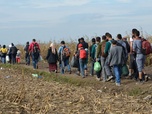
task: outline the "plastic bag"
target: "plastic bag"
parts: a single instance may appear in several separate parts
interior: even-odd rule
[[[39,61],[43,61],[43,59],[41,55],[39,57]]]
[[[9,62],[10,60],[8,55],[6,55],[6,62]]]
[[[101,66],[99,62],[95,62],[94,65],[94,71],[99,72],[101,70]]]
[[[122,76],[128,76],[129,72],[129,70],[126,64],[124,66],[123,64],[121,71],[122,69]]]
[[[78,61],[79,62],[77,58],[74,56],[73,56],[71,61],[71,65],[72,67],[76,67],[77,69],[78,65]]]

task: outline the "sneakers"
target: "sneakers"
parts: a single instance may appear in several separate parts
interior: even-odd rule
[[[38,65],[36,65],[36,69],[38,69]]]
[[[141,85],[145,82],[141,81],[136,82],[137,85]]]
[[[106,80],[109,81],[114,78],[113,77],[113,76],[111,76]]]
[[[145,74],[145,82],[147,82],[149,78],[147,74]]]
[[[98,81],[101,81],[101,78],[96,77],[97,82]]]
[[[69,74],[71,74],[71,70],[70,69]]]
[[[80,76],[80,73],[78,72],[76,72],[76,75]]]
[[[56,73],[57,73],[57,70],[53,71]]]
[[[116,83],[116,86],[120,86],[121,84],[120,83]]]
[[[93,74],[88,74],[91,76],[93,76]]]

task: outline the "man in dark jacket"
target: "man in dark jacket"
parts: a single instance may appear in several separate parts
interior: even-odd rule
[[[29,46],[29,42],[26,42],[26,46],[24,47],[25,55],[25,59],[26,65],[30,65],[30,59]]]
[[[10,49],[11,59],[10,63],[15,64],[16,62],[16,58],[17,50],[16,45],[15,47],[13,43],[11,43],[12,47]]]
[[[83,37],[80,39],[80,43],[84,46],[83,47],[85,50],[87,48],[88,50],[88,43],[86,42],[85,41]]]

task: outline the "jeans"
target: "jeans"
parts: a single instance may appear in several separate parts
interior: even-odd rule
[[[37,59],[35,58],[33,53],[30,55],[32,56],[32,60],[33,68],[36,69],[37,67],[38,61],[38,57]]]
[[[112,76],[111,68],[108,63],[108,56],[105,61],[105,63],[104,68],[107,76]]]
[[[144,68],[145,56],[142,54],[137,54],[136,56],[136,60],[138,72],[142,72],[142,71]]]
[[[6,62],[6,57],[1,57],[1,60],[4,65]]]
[[[119,65],[114,65],[113,68],[116,80],[117,81],[115,82],[120,84],[121,83],[120,79],[121,73],[121,67],[123,66]]]
[[[86,68],[87,67],[86,60],[80,59],[79,60],[80,70],[82,78],[83,77],[85,77],[85,75],[84,71]]]
[[[94,61],[91,61],[91,64],[90,73],[93,77],[94,73]]]
[[[102,71],[102,75],[103,81],[106,81],[107,80],[107,76],[105,70],[105,62],[106,58],[101,56],[101,61]]]
[[[65,67],[67,66],[69,73],[71,70],[71,68],[69,63],[69,59],[64,60],[66,61],[61,61],[60,66],[60,68],[61,72],[60,70],[61,74],[64,74]]]
[[[25,61],[27,65],[30,65],[30,57],[29,53],[25,53]]]

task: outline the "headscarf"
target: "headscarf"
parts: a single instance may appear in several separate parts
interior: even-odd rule
[[[50,46],[52,50],[52,54],[53,52],[55,55],[56,51],[55,48],[55,44],[53,43],[51,43]]]

